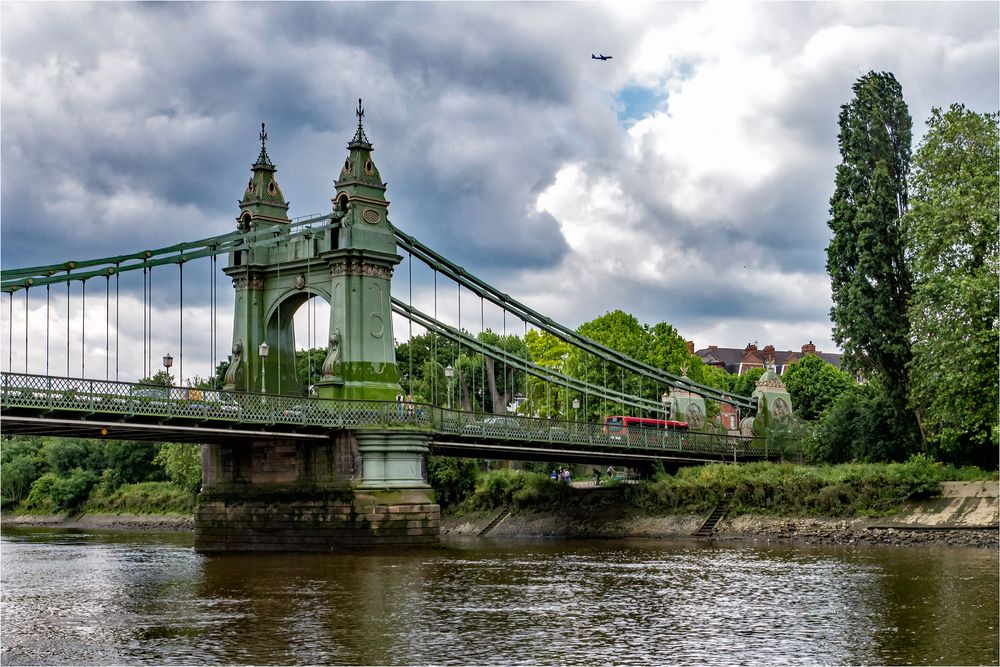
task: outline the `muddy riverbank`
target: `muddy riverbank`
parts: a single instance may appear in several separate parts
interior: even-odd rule
[[[894,515],[880,517],[794,517],[753,514],[723,516],[711,532],[708,539],[819,544],[876,544],[901,546],[942,545],[998,548],[1000,515],[998,482],[951,482],[942,484],[942,494],[935,498],[904,503]],[[442,516],[441,535],[474,536],[485,533],[492,538],[538,537],[561,538],[668,538],[689,537],[701,527],[707,517],[699,514],[644,514],[622,502],[615,502],[613,489],[608,489],[606,502],[581,504],[553,512],[498,512]],[[4,514],[0,520],[1,526],[46,526],[62,528],[165,532],[193,531],[193,516],[166,515],[92,514],[62,515]]]

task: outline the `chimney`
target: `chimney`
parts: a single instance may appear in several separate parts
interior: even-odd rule
[[[765,358],[773,358],[775,355],[775,349],[773,345],[768,345],[764,347],[763,352]]]
[[[708,348],[711,352],[711,350],[716,350],[718,349],[716,345],[709,345]]]
[[[802,345],[801,349],[802,355],[812,354],[816,355],[816,347],[811,340],[808,344]]]
[[[688,349],[689,354],[694,354],[695,352],[695,348],[694,341],[686,341],[687,351]]]
[[[758,348],[756,344],[754,343],[748,343],[744,351],[746,353],[756,353]]]

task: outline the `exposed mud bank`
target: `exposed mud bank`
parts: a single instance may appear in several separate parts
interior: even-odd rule
[[[927,545],[969,546],[996,549],[1000,544],[1000,511],[998,482],[949,482],[942,485],[942,495],[935,498],[904,503],[894,515],[876,518],[788,517],[749,514],[723,518],[708,539],[817,544],[861,544],[906,546]],[[527,512],[510,514],[489,531],[489,537],[614,538],[629,537],[652,538],[690,537],[702,524],[707,516],[691,514],[647,515],[615,500],[613,493],[603,494],[602,501],[583,504],[557,512]],[[194,530],[193,516],[86,514],[64,516],[3,514],[1,526],[46,526],[66,528],[161,532],[184,532]],[[479,535],[500,513],[495,512],[482,515],[441,516],[441,535]]]
[[[999,522],[997,482],[949,482],[942,485],[942,495],[935,498],[904,503],[894,515],[876,518],[788,517],[750,514],[722,518],[708,539],[817,544],[944,545],[998,548]],[[643,515],[623,505],[610,504],[599,508],[579,506],[551,513],[513,513],[488,531],[490,537],[587,537],[594,538],[639,537],[657,538],[690,537],[702,524],[707,516],[686,514],[653,516]],[[500,513],[475,516],[442,516],[442,534],[463,535],[479,535]]]
[[[69,515],[40,515],[30,514],[16,515],[4,514],[0,522],[3,527],[14,526],[27,526],[84,529],[99,529],[129,531],[162,532],[189,532],[194,530],[194,516],[166,515],[102,514],[84,514]]]

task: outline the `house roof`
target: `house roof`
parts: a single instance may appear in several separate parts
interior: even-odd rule
[[[749,345],[745,348],[725,348],[713,346],[695,351],[705,364],[720,366],[729,372],[735,374],[740,374],[750,368],[764,366],[765,354],[769,357],[773,355],[775,365],[778,372],[783,372],[786,366],[799,360],[805,355],[802,351],[782,350],[774,350],[770,345],[760,349],[753,345]],[[839,369],[841,365],[842,355],[837,353],[811,352],[805,354],[814,354]]]

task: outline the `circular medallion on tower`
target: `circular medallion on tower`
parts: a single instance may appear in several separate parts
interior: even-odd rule
[[[373,209],[365,209],[362,215],[364,221],[370,224],[377,224],[380,220],[380,216],[379,212]]]
[[[782,397],[776,397],[771,406],[771,413],[773,417],[783,417],[791,413],[789,403]]]
[[[700,407],[694,403],[690,403],[685,410],[685,418],[691,428],[700,429],[704,424],[704,415]]]

